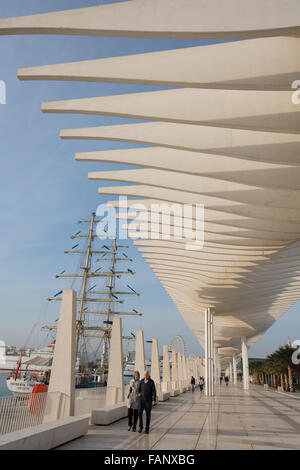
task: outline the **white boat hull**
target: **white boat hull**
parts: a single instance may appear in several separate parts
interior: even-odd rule
[[[16,396],[21,396],[30,395],[35,385],[41,383],[41,382],[29,380],[20,379],[8,378],[7,381],[7,388]]]

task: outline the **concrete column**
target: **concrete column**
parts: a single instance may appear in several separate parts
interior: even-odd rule
[[[218,382],[219,373],[218,362],[218,351],[216,346],[214,346],[214,381],[216,385]]]
[[[214,396],[214,338],[213,317],[212,310],[208,307],[205,311],[205,384],[206,382],[205,392],[207,396]]]
[[[180,354],[180,358],[181,372],[181,379],[182,387],[185,387],[186,383],[185,382],[185,378],[184,361],[184,356]]]
[[[183,387],[182,380],[182,370],[181,357],[180,353],[177,353],[177,360],[178,378],[178,383],[180,391],[181,393],[182,391],[182,385]]]
[[[196,363],[196,359],[194,358],[192,358],[192,373],[195,378],[196,382],[198,381],[197,368]]]
[[[192,364],[192,360],[190,356],[188,359],[187,357],[187,367],[189,380],[189,384],[190,384],[191,376],[195,374],[193,374]]]
[[[193,360],[193,371],[195,379],[198,380],[197,362],[197,360],[195,357]]]
[[[162,391],[165,392],[170,392],[171,388],[171,387],[170,366],[168,345],[164,345],[163,350],[163,374]]]
[[[211,335],[210,342],[210,366],[211,370],[210,374],[211,388],[211,396],[214,396],[214,367],[215,363],[214,358],[214,329],[213,318],[213,314],[211,309],[209,309],[210,313],[209,317],[210,319],[210,337]]]
[[[219,383],[219,379],[222,373],[220,359],[219,352],[218,355],[218,381]]]
[[[237,361],[236,356],[233,356],[233,383],[236,384],[237,384]]]
[[[193,361],[193,357],[191,356],[190,355],[188,360],[189,362],[189,368],[190,374],[191,376],[193,375],[194,377],[194,370]]]
[[[199,379],[201,375],[200,366],[200,361],[198,357],[196,360],[196,372],[198,380],[199,380]]]
[[[143,374],[145,370],[145,361],[144,340],[144,334],[142,330],[138,330],[136,334],[136,341],[135,362],[135,370],[139,371],[141,378],[143,377]]]
[[[191,378],[189,377],[189,373],[188,360],[186,356],[184,356],[184,360],[185,374],[186,385],[189,386],[191,381]]]
[[[248,390],[249,388],[249,373],[248,354],[248,350],[246,341],[246,337],[242,337],[241,339],[242,345],[242,352],[243,372],[243,382],[244,390]]]
[[[186,357],[185,361],[186,363],[186,371],[187,381],[187,385],[190,386],[191,376],[189,364],[189,358]]]
[[[48,389],[48,394],[44,422],[48,422],[67,417],[74,416],[75,408],[75,370],[77,353],[76,348],[77,343],[76,336],[76,292],[73,290],[64,290],[62,298],[59,321],[57,326],[56,343],[52,365],[50,381]]]
[[[109,406],[121,403],[124,401],[124,389],[123,366],[123,358],[122,335],[122,318],[115,317],[113,321],[111,336],[110,354],[107,386],[106,397],[106,406]]]
[[[214,374],[213,379],[215,384],[216,384],[217,374],[217,359],[216,346],[214,346],[213,349],[213,356],[214,370]]]
[[[215,348],[215,365],[216,369],[215,374],[215,380],[216,384],[218,384],[221,373],[220,365],[219,356],[218,348]]]
[[[230,382],[233,382],[233,373],[232,362],[230,362],[229,365],[229,378]]]
[[[177,390],[179,387],[178,368],[177,358],[176,351],[174,350],[172,350],[172,388],[173,390]]]
[[[194,376],[196,381],[197,381],[197,377],[195,373],[195,361],[193,357],[191,357],[190,360],[190,369],[191,375],[193,375]]]
[[[183,355],[181,355],[181,362],[182,372],[182,376],[183,386],[186,386],[186,371],[185,356]]]
[[[184,356],[182,356],[182,360],[183,376],[183,382],[184,386],[188,387],[188,377],[187,370],[186,357]]]
[[[160,368],[159,355],[158,340],[156,339],[152,339],[152,348],[151,369],[151,377],[152,379],[155,383],[157,395],[161,394]]]
[[[199,378],[200,376],[204,377],[205,375],[205,365],[203,365],[203,359],[201,358],[198,359],[199,367]]]
[[[184,386],[187,386],[187,374],[186,357],[184,356],[182,356],[182,362],[183,372]]]
[[[210,396],[210,369],[209,365],[210,359],[209,355],[210,349],[210,344],[209,323],[209,310],[205,308],[205,392],[206,396]]]

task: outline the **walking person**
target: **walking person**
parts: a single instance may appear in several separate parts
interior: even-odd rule
[[[126,395],[127,399],[128,417],[128,431],[132,430],[132,432],[135,432],[138,418],[139,400],[138,394],[137,391],[137,384],[134,379],[132,379],[128,388]]]
[[[204,386],[204,378],[202,377],[200,377],[199,384],[199,388],[201,396],[202,396],[202,394]]]
[[[224,381],[225,379],[226,388],[228,385],[229,380],[228,376],[225,376]]]
[[[137,371],[134,371],[133,378],[135,382],[136,383],[140,381],[140,375],[139,371],[135,370]]]
[[[195,388],[195,379],[192,375],[191,380],[191,384],[192,392],[194,392]]]
[[[141,433],[143,430],[143,413],[145,409],[146,415],[146,422],[145,433],[149,434],[150,427],[151,413],[152,407],[156,402],[156,390],[154,382],[150,377],[148,371],[144,371],[144,377],[138,384],[137,390],[139,398],[139,432]]]
[[[223,379],[222,375],[221,377],[220,375],[220,385],[222,385]]]

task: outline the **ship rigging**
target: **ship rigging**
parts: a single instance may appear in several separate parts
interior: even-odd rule
[[[140,296],[129,284],[125,284],[128,290],[118,290],[115,281],[126,276],[133,276],[137,273],[126,266],[133,261],[126,253],[129,246],[118,244],[117,239],[113,239],[111,244],[104,244],[97,250],[95,246],[97,241],[101,241],[97,236],[95,228],[100,221],[96,219],[96,214],[92,213],[91,219],[79,221],[79,224],[89,224],[89,230],[88,234],[77,233],[71,236],[72,241],[83,238],[87,239],[87,249],[78,249],[79,243],[73,246],[71,250],[65,251],[66,254],[73,254],[82,255],[84,261],[80,267],[80,272],[73,274],[62,273],[55,276],[57,278],[78,278],[83,281],[77,299],[78,306],[76,327],[77,333],[77,350],[81,358],[87,355],[87,340],[91,339],[95,340],[101,351],[100,360],[94,372],[98,377],[98,381],[105,382],[108,369],[108,356],[112,326],[112,320],[115,315],[139,317],[143,314],[135,309],[131,311],[123,311],[120,307],[124,302],[124,296]],[[53,302],[62,300],[62,290],[47,300]],[[84,374],[90,373],[87,359],[81,371]],[[57,326],[46,325],[42,328],[52,331],[56,330]],[[136,339],[132,332],[129,336],[123,336],[123,339],[130,340]],[[96,267],[101,261],[101,265],[108,262],[106,269],[102,270],[103,266]],[[104,281],[104,285],[98,290],[98,281]],[[99,319],[104,317],[103,321],[99,324]],[[91,280],[97,283],[91,286]],[[90,317],[95,319],[91,324]],[[97,307],[91,307],[94,303]],[[122,267],[118,266],[122,263]]]

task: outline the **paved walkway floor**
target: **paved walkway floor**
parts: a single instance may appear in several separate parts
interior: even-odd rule
[[[171,399],[154,407],[152,413],[151,431],[149,435],[127,432],[127,419],[120,421],[109,426],[90,426],[88,434],[59,448],[63,450],[116,450],[224,450],[228,449],[241,450],[258,450],[267,449],[271,450],[300,449],[300,400],[283,394],[265,390],[258,386],[251,386],[250,391],[244,392],[240,385],[231,385],[227,387],[223,384],[217,387],[216,396],[212,398],[201,397],[198,387],[194,393],[188,392]]]

